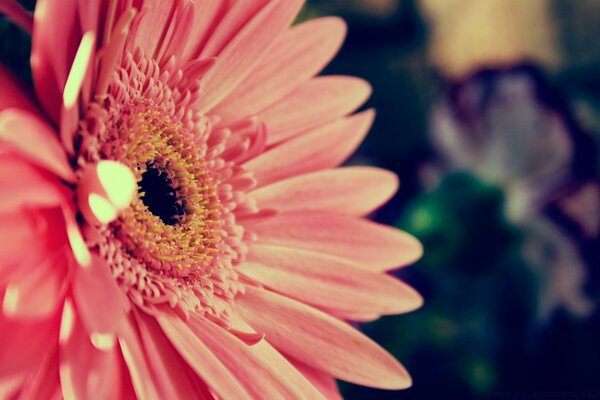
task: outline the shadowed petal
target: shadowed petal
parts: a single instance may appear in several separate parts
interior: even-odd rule
[[[313,308],[270,292],[252,287],[246,287],[246,293],[239,297],[238,303],[241,314],[249,323],[254,328],[265,333],[268,341],[280,350],[301,361],[309,364],[340,379],[367,386],[388,389],[401,389],[411,386],[411,380],[402,365],[383,349],[361,333],[347,324]]]
[[[0,113],[0,142],[3,142],[21,154],[32,162],[44,168],[65,180],[71,182],[75,180],[72,169],[67,160],[65,152],[58,140],[56,131],[47,123],[35,115],[23,110],[17,109],[6,109]]]

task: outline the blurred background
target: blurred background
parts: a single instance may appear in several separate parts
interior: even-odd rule
[[[325,73],[357,75],[371,82],[374,94],[366,107],[375,107],[378,115],[371,133],[351,163],[376,165],[398,173],[402,184],[396,197],[372,218],[410,232],[424,242],[425,256],[415,266],[395,272],[425,295],[425,306],[417,312],[385,319],[360,327],[402,361],[414,377],[414,387],[404,392],[385,392],[344,384],[340,385],[347,399],[600,399],[600,316],[596,306],[600,287],[600,192],[597,154],[600,126],[600,0],[308,0],[304,18],[339,14],[349,23],[349,35],[343,49]]]
[[[426,298],[425,307],[411,314],[386,318],[360,327],[404,363],[414,378],[414,387],[404,392],[387,392],[340,384],[346,399],[600,399],[600,314],[596,305],[600,291],[600,198],[598,148],[600,123],[600,0],[309,0],[300,19],[329,15],[341,15],[349,24],[349,36],[340,54],[324,73],[361,76],[372,84],[375,92],[366,107],[375,107],[378,115],[371,133],[351,163],[373,165],[392,170],[401,177],[401,189],[391,202],[371,217],[412,233],[425,244],[425,256],[414,266],[394,272],[417,288]],[[0,17],[0,59],[29,80],[27,36]],[[21,1],[31,10],[35,0]]]

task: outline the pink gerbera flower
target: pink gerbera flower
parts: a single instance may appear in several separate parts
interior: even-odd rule
[[[361,218],[390,198],[398,186],[394,174],[368,167],[335,168],[354,151],[372,124],[372,110],[350,116],[369,96],[369,84],[355,78],[336,76],[313,78],[338,50],[346,31],[342,20],[328,17],[289,27],[303,4],[301,0],[205,1],[179,0],[38,0],[33,22],[13,1],[0,0],[1,8],[26,29],[32,26],[32,65],[36,98],[5,69],[0,69],[0,331],[0,389],[3,398],[160,399],[300,399],[339,398],[334,378],[379,388],[398,389],[411,385],[404,368],[390,355],[343,320],[363,321],[412,310],[422,304],[418,293],[384,271],[413,262],[421,254],[420,244],[408,235]]]

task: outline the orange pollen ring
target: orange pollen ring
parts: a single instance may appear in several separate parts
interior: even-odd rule
[[[218,253],[221,238],[220,213],[220,204],[215,183],[209,169],[198,153],[198,146],[191,133],[160,110],[148,104],[141,104],[131,115],[123,117],[116,125],[113,131],[117,136],[115,142],[122,147],[113,152],[119,161],[130,167],[136,178],[140,189],[131,204],[111,226],[115,235],[132,255],[153,270],[167,271],[178,276],[200,277],[210,272],[209,266]],[[147,204],[148,194],[143,189],[144,174],[149,172],[149,167],[158,172],[177,196],[175,200],[181,215],[177,215],[175,223],[166,223],[159,215],[155,215]]]

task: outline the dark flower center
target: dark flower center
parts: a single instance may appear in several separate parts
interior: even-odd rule
[[[173,182],[166,172],[159,169],[151,163],[148,163],[146,171],[142,173],[142,178],[139,182],[139,192],[143,192],[142,200],[151,213],[160,218],[166,225],[176,225],[185,213],[185,208],[183,203],[179,197],[177,191],[173,186]]]

